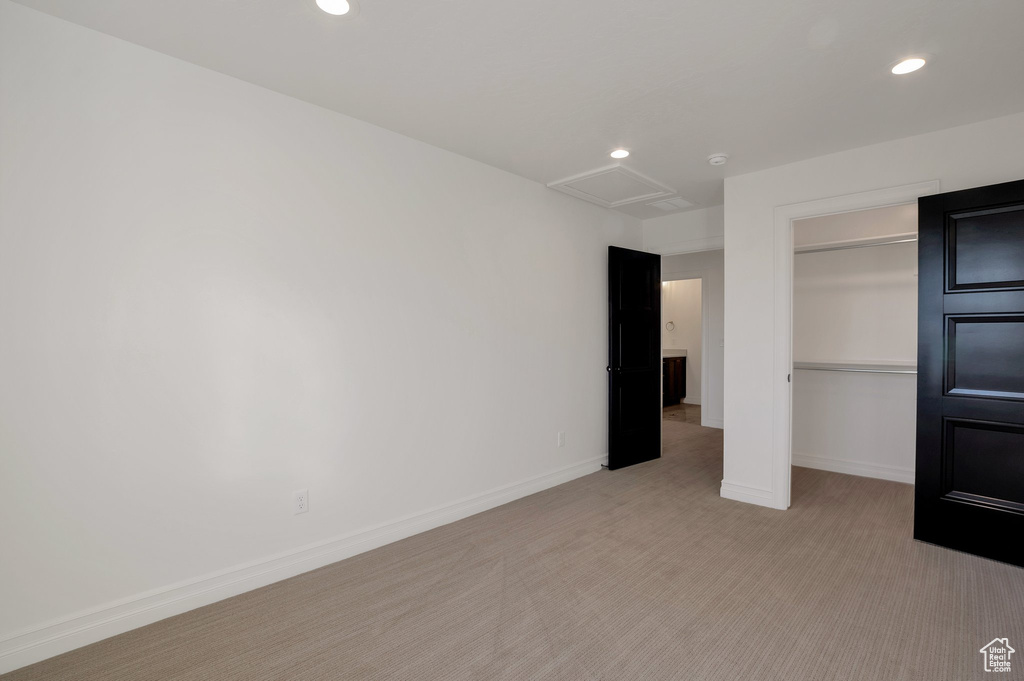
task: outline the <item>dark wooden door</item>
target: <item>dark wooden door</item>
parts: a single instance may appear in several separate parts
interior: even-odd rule
[[[613,470],[660,457],[661,398],[661,297],[660,256],[617,247],[609,247],[609,466]]]
[[[919,357],[915,537],[920,540],[1024,566],[1024,180],[921,198],[919,202]]]

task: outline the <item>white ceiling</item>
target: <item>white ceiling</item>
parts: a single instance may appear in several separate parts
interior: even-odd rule
[[[360,0],[356,16],[335,18],[316,9],[314,0],[19,0],[23,4],[124,39],[411,136],[546,184],[609,164],[608,152],[619,145],[634,152],[622,164],[673,188],[699,208],[722,203],[722,178],[836,151],[1024,110],[1024,2],[1017,0]],[[893,77],[887,67],[901,56],[928,54],[929,66],[909,76]],[[617,209],[642,218],[665,215],[661,210],[634,203]],[[709,167],[706,156],[723,150],[732,156],[725,167]]]

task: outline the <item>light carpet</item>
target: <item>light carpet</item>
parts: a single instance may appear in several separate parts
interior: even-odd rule
[[[912,486],[802,468],[794,469],[792,509],[782,512],[721,499],[722,432],[668,418],[663,459],[614,472],[599,472],[458,522],[276,584],[136,630],[9,674],[4,681],[244,680],[289,679],[305,681],[355,679],[608,680],[659,679],[930,681],[986,678],[979,649],[995,637],[1007,637],[1018,652],[1009,678],[1024,678],[1024,570],[912,540]]]

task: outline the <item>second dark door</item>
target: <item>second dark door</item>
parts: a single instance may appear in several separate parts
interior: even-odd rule
[[[914,532],[916,539],[1024,566],[1024,180],[921,198],[919,204],[919,358],[917,456]]]

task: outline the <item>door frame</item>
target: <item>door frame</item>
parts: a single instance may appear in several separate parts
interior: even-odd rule
[[[708,395],[709,353],[707,349],[711,341],[710,337],[709,304],[709,292],[706,283],[709,275],[705,268],[666,273],[663,268],[662,275],[662,284],[672,281],[701,280],[701,338],[702,348],[700,372],[701,376],[701,426],[708,427],[706,406],[708,402]],[[664,331],[664,304],[662,306],[661,330]],[[662,343],[662,361],[664,348]]]
[[[771,506],[778,509],[789,509],[791,497],[792,439],[792,365],[794,249],[794,221],[803,219],[884,207],[915,203],[919,197],[939,193],[940,189],[938,179],[841,196],[831,197],[776,207],[774,213],[774,316],[773,349],[773,401],[772,481]]]

